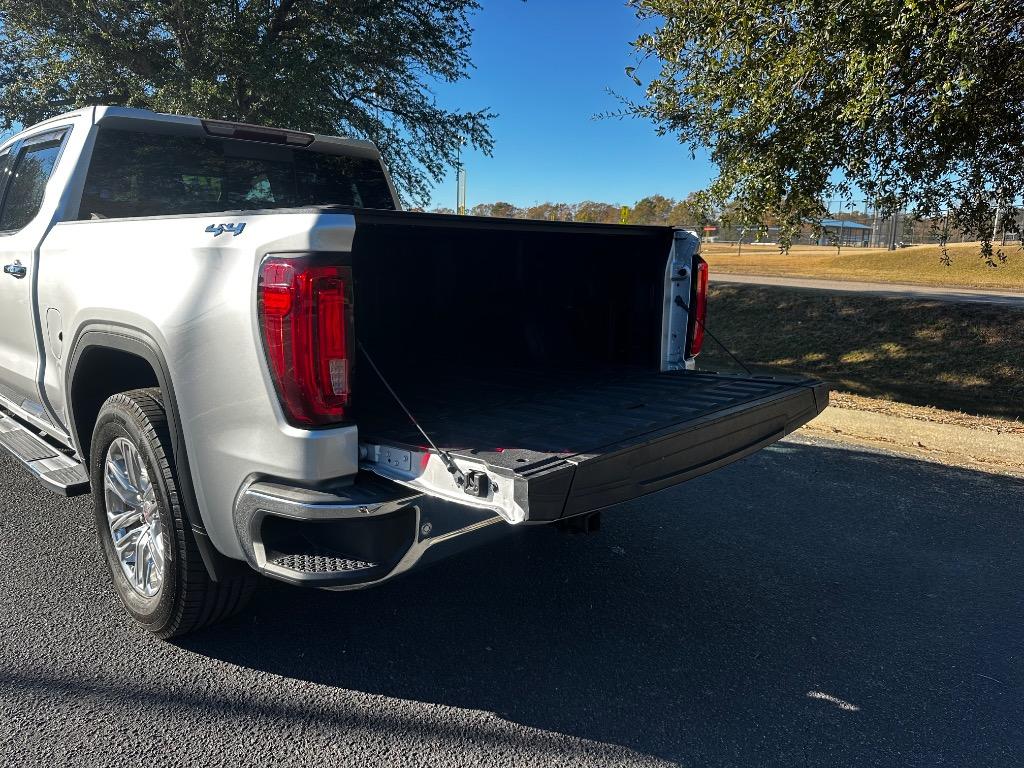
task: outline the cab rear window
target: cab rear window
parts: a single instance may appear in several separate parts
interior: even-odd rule
[[[258,142],[203,136],[186,136],[101,128],[92,155],[79,214],[79,219],[99,219],[335,205],[349,207],[395,209],[382,166],[377,160],[331,154]]]

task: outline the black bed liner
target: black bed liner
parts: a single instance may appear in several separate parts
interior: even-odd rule
[[[551,372],[490,370],[485,373],[462,372],[418,381],[414,388],[405,387],[400,394],[435,443],[455,456],[483,461],[496,475],[515,479],[516,499],[531,521],[548,521],[584,513],[665,488],[721,467],[773,442],[815,417],[828,403],[828,388],[819,381],[797,378],[748,376],[688,371],[666,372]],[[386,394],[380,392],[360,398],[360,439],[398,446],[423,447],[424,440]]]

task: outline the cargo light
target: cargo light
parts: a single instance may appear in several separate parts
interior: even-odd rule
[[[286,258],[270,256],[262,262],[258,284],[258,312],[265,350],[272,378],[285,415],[291,424],[303,427],[325,426],[343,421],[351,400],[351,353],[353,349],[352,274],[349,266],[322,264],[308,257]]]
[[[699,256],[695,256],[695,266],[694,299],[692,303],[695,317],[691,318],[690,356],[695,356],[699,354],[703,345],[705,333],[705,325],[707,314],[707,297],[709,274],[708,263]]]
[[[296,131],[215,120],[201,120],[204,130],[210,135],[243,140],[275,143],[303,147],[309,146],[316,139],[313,134]]]

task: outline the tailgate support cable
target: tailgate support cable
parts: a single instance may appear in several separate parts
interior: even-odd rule
[[[754,376],[753,372],[748,367],[743,361],[739,358],[723,343],[709,330],[705,324],[695,317],[695,321],[699,323],[703,329],[705,333],[709,335],[749,376]]]
[[[688,317],[692,316],[694,321],[699,324],[705,333],[719,346],[750,376],[754,376],[753,372],[723,343],[715,336],[699,318],[695,313],[691,313],[690,306],[683,300],[681,296],[676,296],[675,303],[686,311]]]
[[[358,347],[381,382],[411,422],[431,447],[439,456],[447,469],[453,476],[457,485],[462,488],[466,487],[467,478],[464,472],[458,467],[449,453],[437,446],[391,386],[375,363],[362,342],[357,340]]]

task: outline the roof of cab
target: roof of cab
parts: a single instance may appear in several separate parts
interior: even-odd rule
[[[169,126],[178,126],[183,128],[205,130],[201,118],[190,116],[156,112],[148,109],[108,105],[92,106],[58,115],[25,128],[17,135],[51,123],[75,119],[90,118],[97,124],[107,121],[116,122],[138,120],[152,123],[157,122]],[[373,142],[345,137],[317,134],[292,128],[283,128],[276,126],[253,126],[259,128],[272,128],[310,134],[315,138],[308,148],[323,150],[343,150],[365,156],[380,157],[379,152]],[[221,121],[233,122],[237,125],[243,125],[235,121]]]

